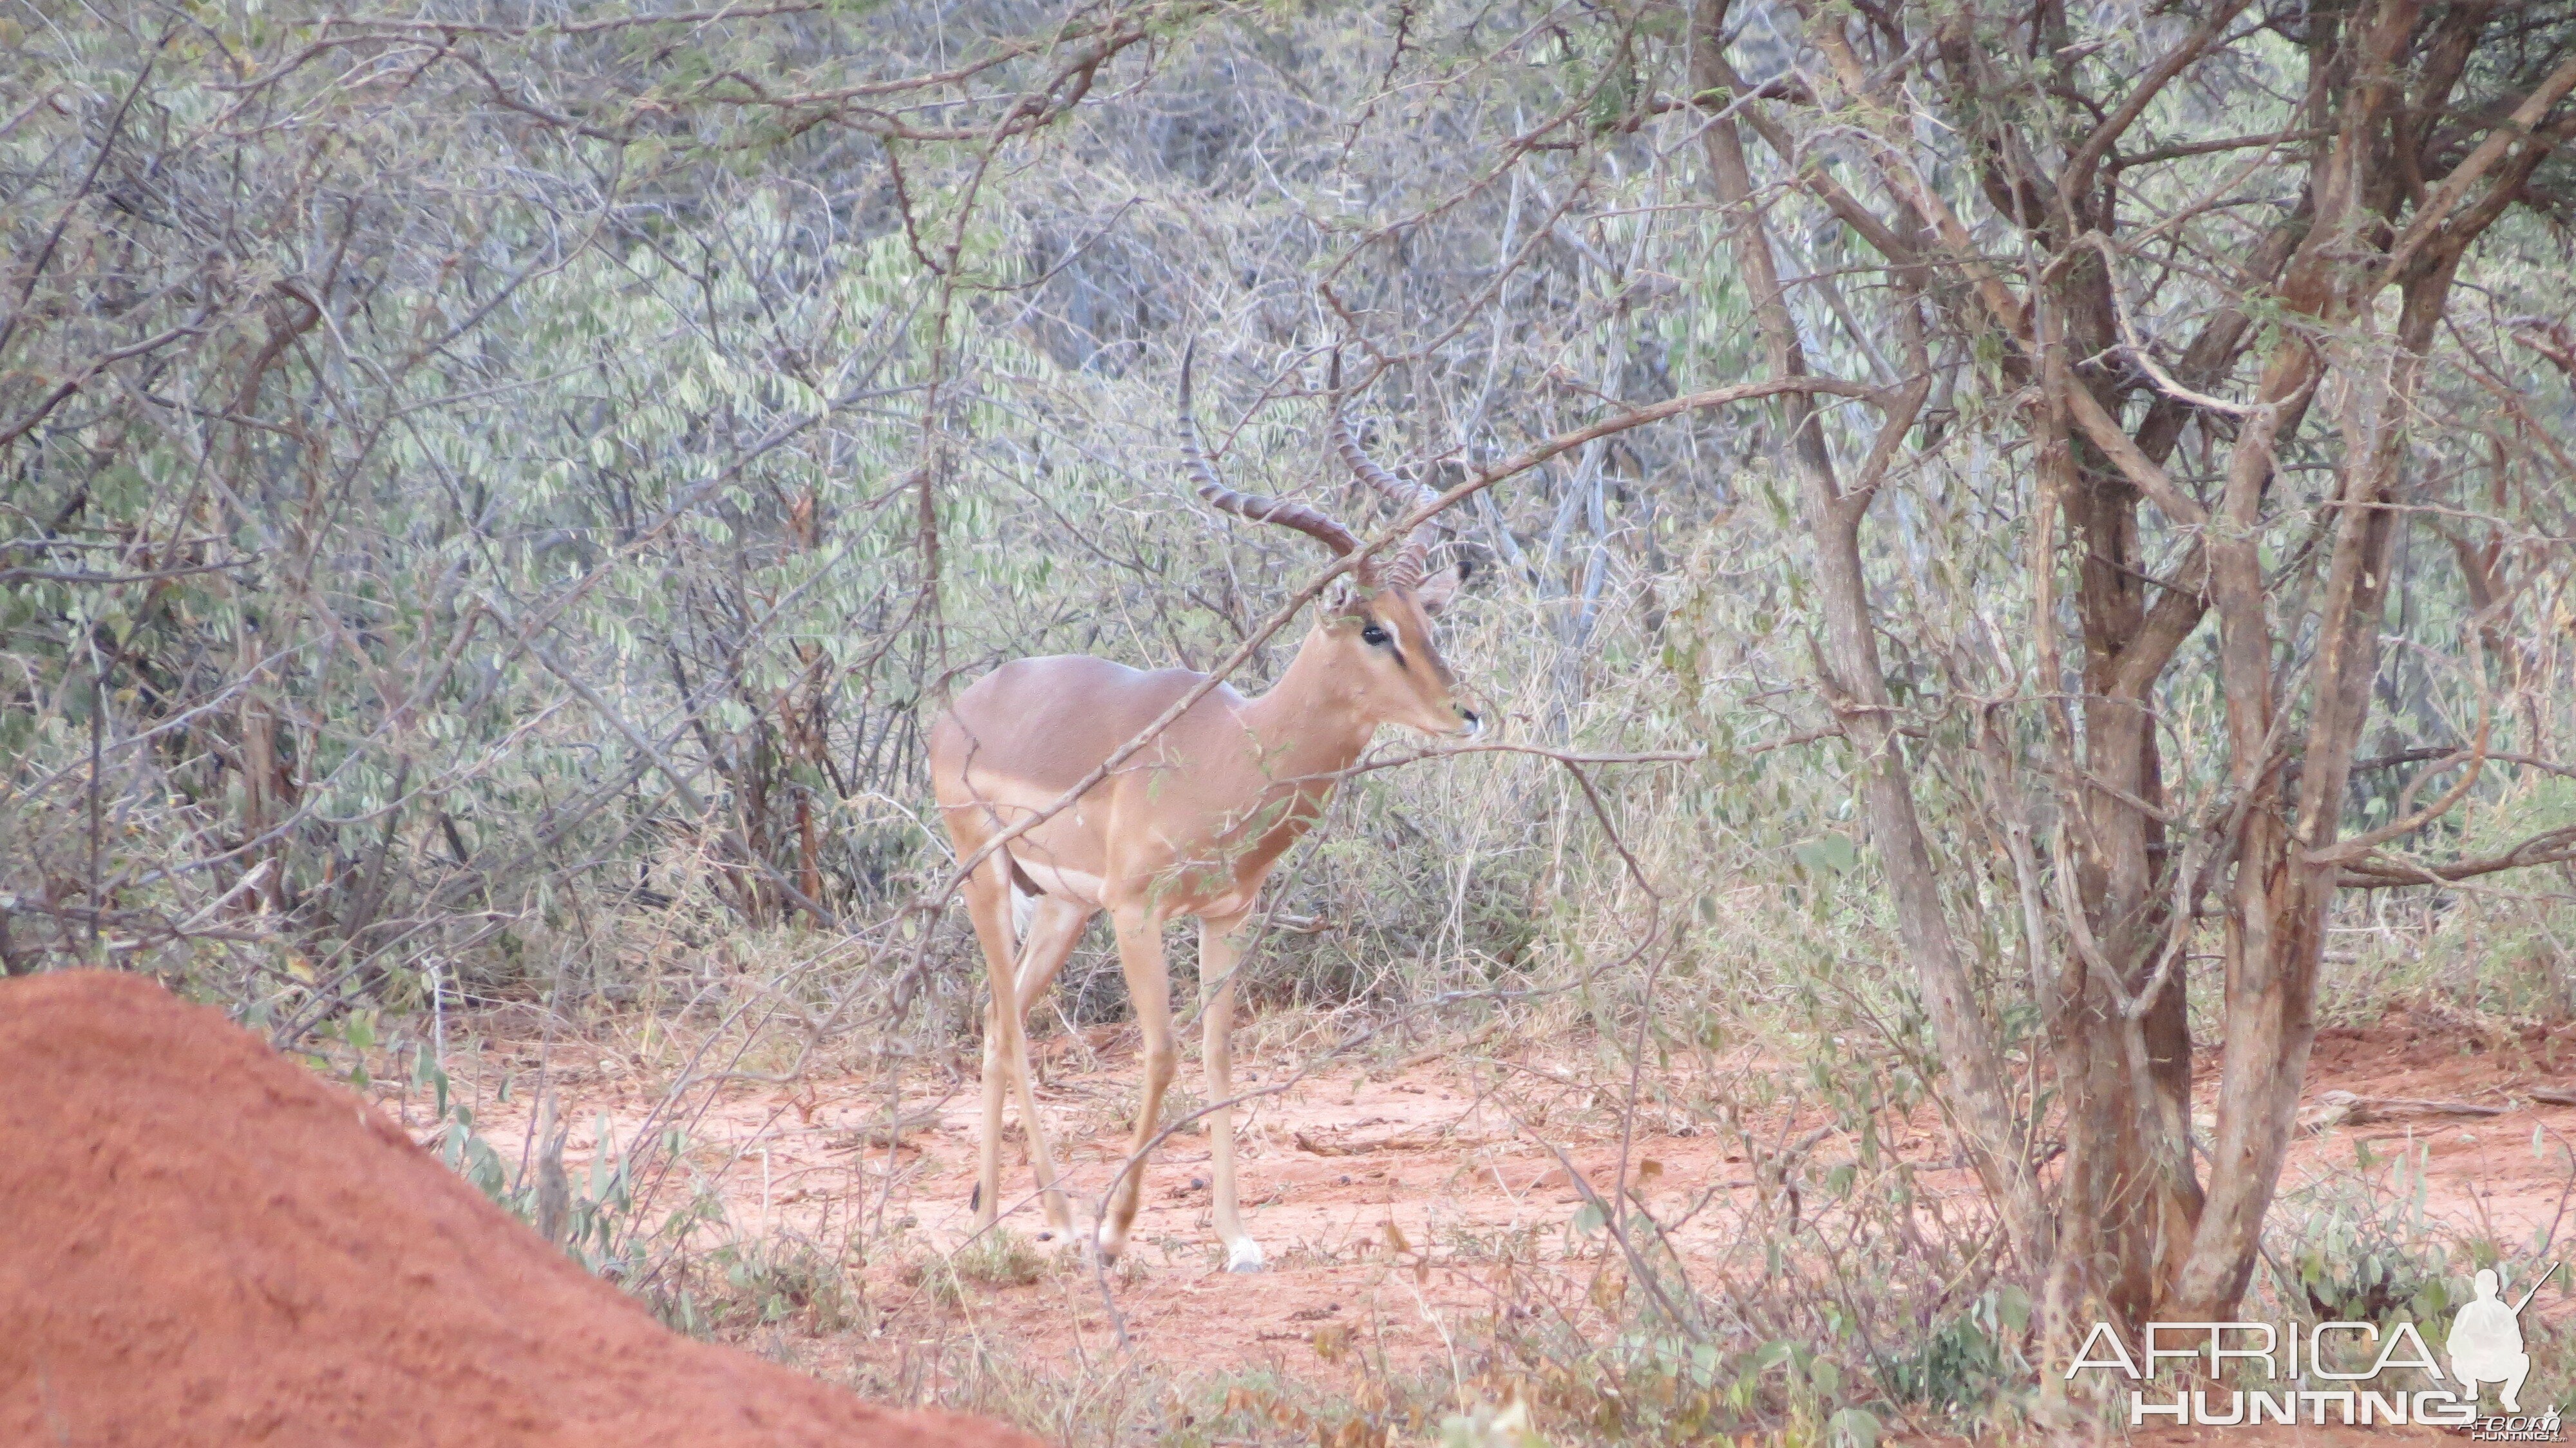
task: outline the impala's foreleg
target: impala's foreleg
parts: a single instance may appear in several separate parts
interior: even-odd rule
[[[1128,907],[1114,910],[1113,917],[1123,972],[1142,1038],[1144,1074],[1127,1167],[1114,1186],[1110,1208],[1098,1231],[1098,1245],[1104,1260],[1115,1260],[1124,1249],[1139,1202],[1144,1174],[1143,1151],[1158,1132],[1162,1101],[1175,1072],[1176,1055],[1171,1037],[1169,986],[1161,939],[1161,920],[1145,909]]]
[[[1265,1263],[1260,1246],[1243,1230],[1238,1211],[1234,1157],[1233,1110],[1226,1103],[1232,1099],[1230,1036],[1236,991],[1235,970],[1239,960],[1247,915],[1218,920],[1202,920],[1200,934],[1200,974],[1204,1024],[1203,1059],[1209,1108],[1205,1119],[1210,1142],[1214,1226],[1226,1249],[1229,1271],[1259,1271]]]

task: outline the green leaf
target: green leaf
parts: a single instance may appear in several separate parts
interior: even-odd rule
[[[1875,1448],[1881,1439],[1882,1425],[1874,1415],[1860,1408],[1845,1408],[1835,1413],[1827,1424],[1828,1438],[1836,1448]]]
[[[1996,1307],[1999,1320],[2007,1331],[2017,1334],[2027,1331],[2030,1318],[2031,1302],[2027,1293],[2016,1286],[2004,1286],[1996,1294]]]
[[[1818,1358],[1809,1365],[1808,1372],[1809,1379],[1822,1396],[1830,1398],[1838,1394],[1841,1385],[1839,1368],[1831,1360]]]
[[[1796,860],[1813,875],[1838,875],[1849,871],[1858,864],[1858,850],[1849,838],[1838,833],[1831,833],[1799,845],[1795,851]]]

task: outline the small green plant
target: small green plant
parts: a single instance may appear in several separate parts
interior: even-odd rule
[[[837,1261],[814,1243],[793,1237],[737,1241],[715,1249],[700,1266],[706,1291],[700,1307],[710,1328],[786,1325],[817,1335],[844,1331],[863,1319],[865,1302]]]
[[[963,1246],[949,1258],[961,1279],[994,1289],[1033,1285],[1045,1275],[1048,1262],[1035,1246],[1016,1233],[997,1227]]]
[[[479,1129],[471,1106],[453,1094],[449,1077],[426,1042],[421,1044],[410,1073],[415,1088],[429,1092],[439,1126],[437,1154],[450,1167],[507,1210],[556,1241],[589,1272],[622,1282],[628,1279],[643,1255],[634,1190],[635,1151],[617,1146],[606,1112],[596,1120],[596,1151],[577,1186],[563,1166],[564,1131],[544,1132],[525,1171],[515,1173]],[[676,1128],[663,1136],[663,1149],[677,1154],[687,1143]],[[685,1233],[693,1221],[685,1210],[664,1227]]]
[[[1031,1285],[1044,1278],[1049,1261],[1031,1243],[1010,1230],[998,1227],[979,1235],[950,1254],[929,1252],[907,1259],[897,1276],[905,1286],[918,1289],[942,1308],[953,1309],[963,1302],[967,1283],[995,1290]]]
[[[2402,1317],[2420,1323],[2444,1320],[2463,1298],[2454,1273],[2451,1248],[2435,1236],[2425,1212],[2425,1180],[2420,1166],[2401,1159],[2385,1187],[2340,1176],[2284,1198],[2274,1211],[2266,1260],[2272,1264],[2274,1289],[2294,1311],[2318,1321],[2388,1322]]]
[[[1985,1403],[1999,1391],[2029,1380],[2029,1370],[2015,1346],[2027,1333],[2030,1303],[2018,1289],[2000,1288],[1985,1295],[1967,1309],[1936,1321],[1912,1352],[1883,1368],[1881,1378],[1890,1394],[1900,1400],[1956,1411]]]

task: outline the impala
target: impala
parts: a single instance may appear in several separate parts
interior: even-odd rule
[[[1424,522],[1383,561],[1364,561],[1328,595],[1290,666],[1269,691],[1251,699],[1219,684],[1069,805],[991,851],[961,885],[991,977],[983,1067],[977,1229],[996,1219],[1005,1092],[1014,1090],[1049,1228],[1070,1233],[1070,1220],[1031,1093],[1024,1021],[1096,913],[1108,912],[1143,1041],[1144,1076],[1131,1149],[1095,1238],[1104,1260],[1123,1251],[1142,1187],[1143,1159],[1176,1067],[1162,927],[1180,916],[1198,917],[1214,1224],[1232,1271],[1258,1271],[1263,1253],[1240,1222],[1234,1169],[1230,1040],[1235,968],[1260,888],[1277,860],[1319,817],[1334,785],[1386,723],[1444,736],[1475,732],[1479,716],[1456,701],[1457,684],[1429,628],[1461,581],[1455,568],[1426,578],[1432,530]],[[1207,677],[1182,669],[1141,671],[1095,657],[1062,655],[1011,661],[962,691],[934,728],[929,754],[937,799],[961,861],[1069,792]],[[1190,409],[1190,359],[1183,360],[1178,441],[1198,495],[1215,509],[1304,532],[1340,557],[1359,547],[1355,533],[1319,509],[1227,488],[1208,459]],[[1331,442],[1359,480],[1406,510],[1435,496],[1368,459],[1336,399]]]

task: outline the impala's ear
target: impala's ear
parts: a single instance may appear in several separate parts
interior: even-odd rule
[[[1428,579],[1415,590],[1416,600],[1426,615],[1435,617],[1445,609],[1454,598],[1467,576],[1467,566],[1462,563],[1449,569],[1445,569]]]

